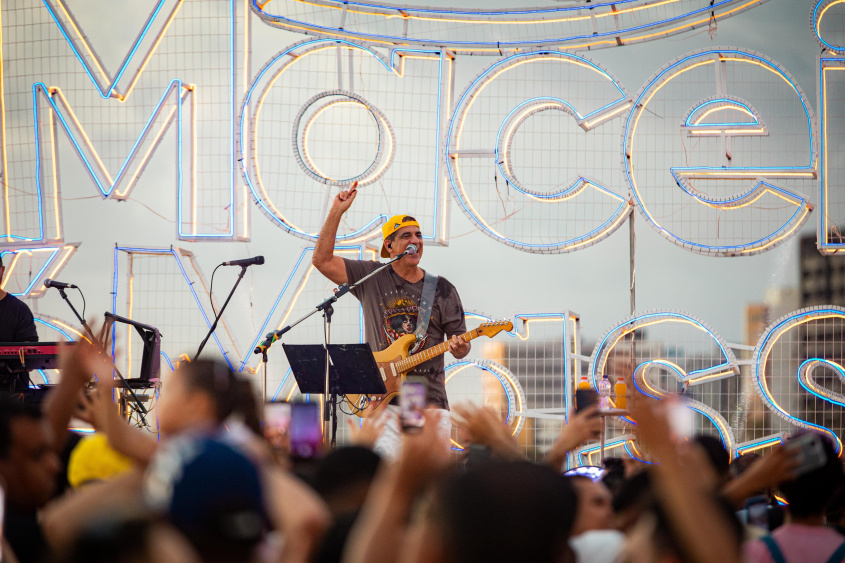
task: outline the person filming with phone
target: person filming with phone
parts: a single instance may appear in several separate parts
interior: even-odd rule
[[[783,449],[768,455],[777,456],[788,456],[794,459],[790,472],[794,478],[781,483],[779,487],[787,502],[787,522],[763,538],[747,543],[744,548],[746,561],[753,563],[790,563],[803,561],[824,562],[840,562],[845,560],[845,538],[833,529],[825,526],[825,512],[834,492],[842,485],[843,469],[832,442],[827,437],[820,434],[806,432],[795,435],[785,442]]]
[[[467,331],[463,307],[456,288],[443,277],[434,276],[420,267],[424,244],[419,223],[411,215],[395,215],[383,225],[382,258],[402,258],[351,291],[363,306],[366,341],[374,352],[382,351],[406,334],[416,334],[416,340],[408,353],[418,354],[448,340],[448,351],[459,360],[470,352],[470,343],[458,336]],[[354,283],[378,268],[381,264],[375,261],[350,260],[333,254],[339,222],[357,197],[356,183],[347,191],[341,191],[334,199],[317,241],[311,264],[335,284]],[[440,422],[443,434],[452,432],[445,386],[445,362],[440,354],[414,367],[408,375],[424,378],[426,406],[441,411]],[[397,457],[401,441],[398,417],[399,408],[393,401],[387,408],[390,417],[374,447],[378,454],[391,458]]]

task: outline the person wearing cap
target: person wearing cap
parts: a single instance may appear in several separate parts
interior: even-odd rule
[[[424,246],[419,223],[410,215],[397,215],[390,218],[382,227],[383,241],[380,257],[392,259],[404,253],[409,245],[415,245],[416,253],[407,255],[351,291],[363,306],[366,341],[374,351],[384,350],[404,334],[415,333],[426,272],[420,267]],[[347,259],[333,254],[338,227],[344,213],[350,208],[357,194],[354,184],[350,190],[341,192],[335,197],[320,233],[311,262],[321,273],[335,284],[354,283],[381,266],[379,262]],[[448,339],[450,352],[457,360],[464,357],[470,352],[470,344],[459,338],[466,330],[463,306],[456,288],[443,277],[437,279],[428,328],[424,337],[413,344],[409,352],[413,355]],[[448,401],[445,388],[444,357],[440,355],[419,365],[408,375],[423,376],[428,382],[427,401],[429,407],[442,410],[440,421],[445,433],[451,432]],[[389,457],[396,455],[400,441],[395,411],[399,408],[392,405],[388,409],[394,411],[376,445],[376,451]]]

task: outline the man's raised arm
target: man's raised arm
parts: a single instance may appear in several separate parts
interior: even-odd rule
[[[345,264],[342,258],[334,255],[334,249],[337,232],[343,214],[349,209],[357,194],[356,187],[358,182],[355,182],[349,191],[341,191],[334,199],[326,219],[321,229],[312,258],[313,266],[334,283],[339,285],[348,282]]]

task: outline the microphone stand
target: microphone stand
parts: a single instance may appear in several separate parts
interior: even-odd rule
[[[114,372],[118,377],[124,388],[128,391],[136,405],[141,421],[144,426],[148,426],[145,416],[148,412],[120,371],[112,361],[112,368]],[[61,296],[70,308],[83,327],[91,342],[99,344],[90,327],[82,316],[77,311],[68,297],[64,288],[58,287],[57,288]]]
[[[326,299],[305,315],[291,324],[279,330],[267,334],[263,343],[254,349],[254,354],[263,354],[265,359],[267,349],[276,341],[293,328],[319,311],[324,312],[325,383],[324,436],[331,436],[330,443],[333,448],[336,442],[337,418],[337,395],[333,392],[330,379],[330,359],[329,352],[331,325],[331,318],[334,311],[332,305],[345,295],[365,281],[399,260],[410,253],[406,252],[393,258],[356,282],[350,285],[346,283],[337,286],[333,291],[333,295]]]
[[[215,317],[214,321],[205,337],[202,341],[192,361],[196,361],[207,342],[216,329],[216,328],[221,317],[235,291],[245,274],[247,267],[246,265],[241,265],[241,270],[236,281],[223,305]]]

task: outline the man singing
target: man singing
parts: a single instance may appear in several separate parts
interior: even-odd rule
[[[363,307],[366,341],[374,351],[380,351],[391,345],[398,337],[415,332],[421,320],[421,304],[427,273],[419,267],[423,252],[423,240],[418,222],[412,216],[398,215],[389,219],[383,227],[382,257],[391,259],[404,253],[409,245],[415,245],[417,251],[402,258],[352,291]],[[444,278],[429,276],[429,284],[436,284],[428,327],[424,335],[416,341],[409,352],[412,355],[449,339],[449,351],[457,359],[463,358],[470,352],[470,344],[457,336],[467,331],[462,303],[455,287]],[[379,267],[380,262],[351,260],[334,255],[335,238],[342,216],[349,209],[357,194],[354,185],[351,190],[340,192],[335,198],[320,233],[312,259],[313,265],[334,284],[354,283]],[[440,355],[421,364],[407,375],[423,376],[428,382],[427,402],[429,407],[442,411],[441,424],[443,432],[448,435],[452,430],[445,387],[444,359]],[[400,440],[397,406],[389,405],[390,417],[381,436],[376,444],[376,452],[393,458],[398,452]]]

